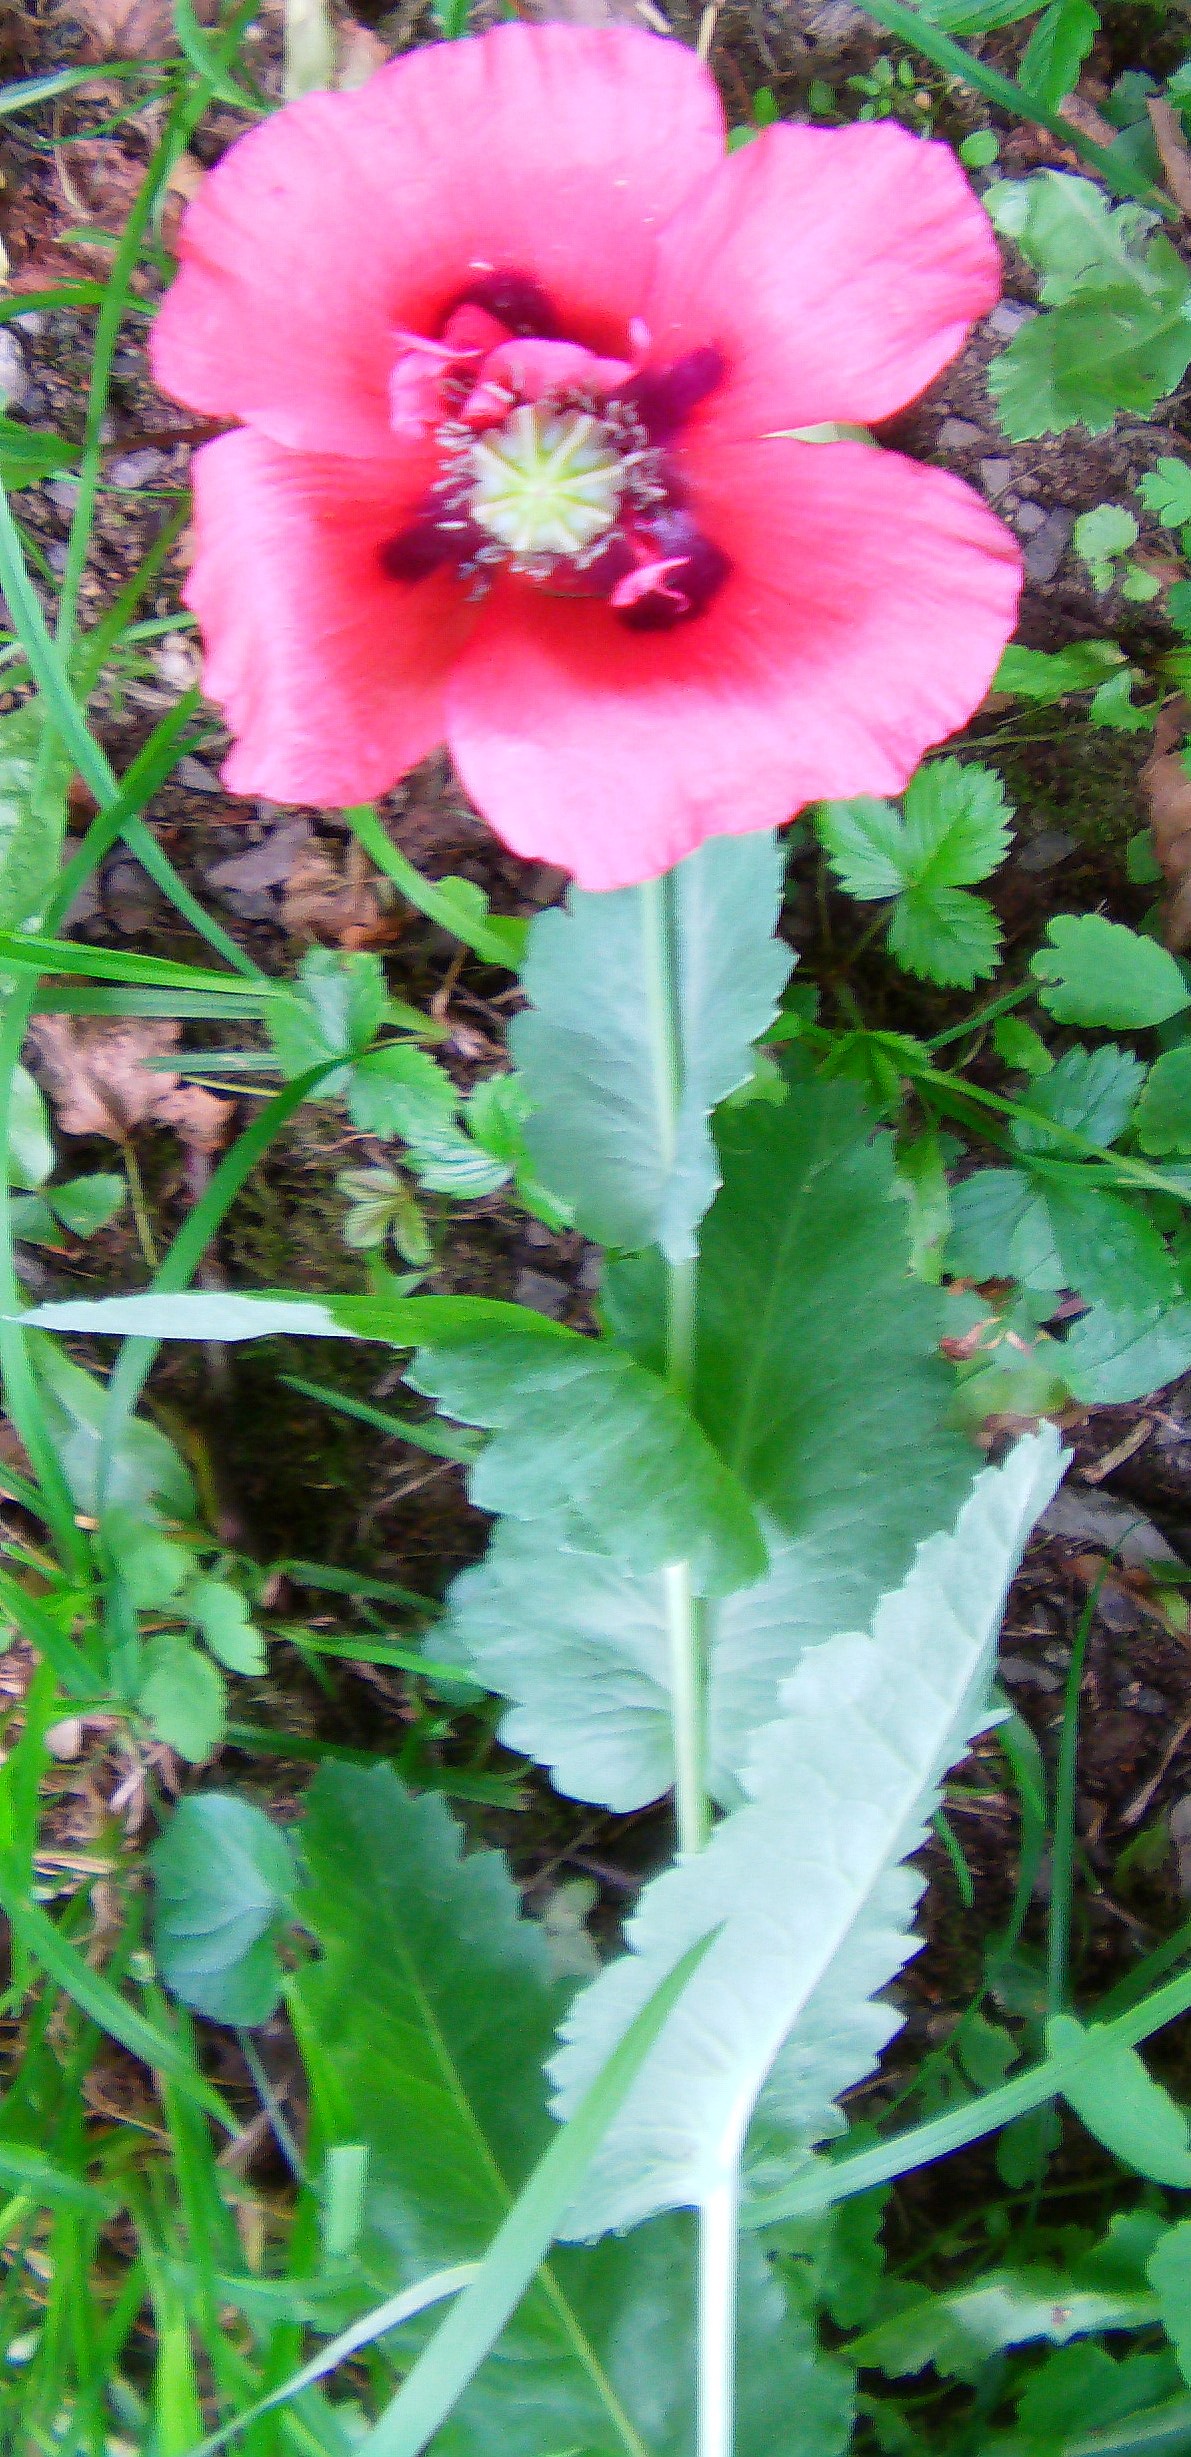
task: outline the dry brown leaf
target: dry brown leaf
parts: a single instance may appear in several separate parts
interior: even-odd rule
[[[1168,187],[1184,218],[1191,219],[1191,151],[1188,147],[1178,115],[1172,106],[1161,96],[1147,97],[1147,106]]]
[[[324,843],[316,842],[297,854],[286,885],[282,909],[283,924],[292,934],[317,936],[350,948],[368,945],[384,934],[380,907],[373,887],[367,883],[367,863],[354,841],[342,866]]]
[[[64,1133],[81,1136],[97,1135],[122,1144],[137,1125],[147,1123],[171,1125],[183,1141],[205,1151],[217,1150],[225,1136],[233,1105],[198,1086],[181,1084],[174,1069],[154,1070],[146,1061],[169,1055],[177,1046],[181,1029],[178,1021],[49,1015],[36,1018],[28,1033],[33,1066]]]
[[[71,15],[83,31],[95,55],[101,58],[159,58],[176,52],[177,44],[171,0],[72,0]],[[200,22],[213,23],[217,10],[217,0],[195,0],[195,12]]]
[[[1155,731],[1155,748],[1141,772],[1140,782],[1147,800],[1155,857],[1163,874],[1167,891],[1163,933],[1164,944],[1176,953],[1191,944],[1191,779],[1174,745],[1182,741],[1188,712],[1184,702],[1174,702],[1160,712]]]
[[[385,65],[391,56],[378,35],[372,29],[349,17],[337,26],[335,33],[335,84],[339,90],[354,90],[363,86],[379,68]]]
[[[1079,133],[1106,148],[1114,142],[1119,133],[1085,95],[1075,90],[1059,104],[1059,115]]]

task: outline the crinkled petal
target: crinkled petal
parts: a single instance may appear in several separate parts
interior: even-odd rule
[[[961,480],[874,448],[777,442],[704,454],[694,503],[701,526],[730,555],[733,571],[704,614],[667,632],[632,633],[602,604],[567,602],[510,581],[500,583],[447,686],[448,739],[464,784],[497,833],[516,852],[564,866],[588,889],[610,889],[656,876],[708,836],[779,825],[811,800],[900,792],[927,749],[961,727],[983,696],[1014,624],[1021,569],[1014,538]]]
[[[185,597],[199,618],[206,650],[204,689],[222,707],[235,743],[223,774],[231,791],[287,802],[348,806],[386,789],[444,738],[444,675],[476,619],[455,574],[434,574],[412,585],[391,579],[379,563],[379,549],[409,515],[405,503],[394,500],[391,465],[294,455],[246,429],[205,446],[194,459],[196,550]]]
[[[973,322],[994,306],[1001,287],[1001,262],[991,226],[950,149],[889,124],[864,123],[838,131],[790,125],[772,128],[727,160],[660,238],[655,286],[642,311],[652,336],[651,359],[667,361],[710,343],[727,361],[727,378],[696,415],[703,433],[744,440],[822,422],[866,423],[886,418],[915,396],[959,350]]]
[[[249,419],[276,440],[301,449],[379,455],[389,431],[388,387],[399,328],[434,334],[453,301],[486,271],[514,271],[534,279],[558,306],[567,336],[620,356],[652,269],[655,233],[689,189],[723,159],[723,115],[712,80],[685,47],[633,29],[505,25],[480,38],[427,46],[391,64],[357,91],[306,96],[240,139],[204,183],[183,224],[180,273],[154,328],[153,369],[164,390],[204,411]]]

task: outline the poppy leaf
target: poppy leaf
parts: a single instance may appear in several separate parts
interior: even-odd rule
[[[641,995],[656,956],[645,892],[573,893],[568,909],[542,915],[532,927],[522,979],[531,1006],[510,1029],[510,1047],[535,1110],[524,1129],[531,1160],[547,1187],[572,1205],[577,1226],[599,1243],[633,1251],[657,1243],[673,1262],[694,1257],[696,1229],[715,1193],[719,1175],[708,1121],[716,1105],[750,1078],[753,1046],[772,1022],[794,959],[773,934],[781,899],[784,857],[771,835],[712,838],[672,874],[672,898],[656,1001]],[[682,1090],[673,1149],[658,1134],[658,1117],[673,1064]]]
[[[762,2097],[767,2126],[804,2150],[838,2130],[837,2098],[867,2074],[905,2016],[878,1997],[916,1948],[911,1922],[924,1880],[905,1863],[922,1842],[943,1775],[983,1725],[1004,1599],[1030,1529],[1056,1488],[1065,1458],[1052,1427],[1020,1443],[1002,1468],[983,1471],[953,1530],[922,1544],[908,1578],[878,1605],[869,1637],[849,1632],[807,1652],[782,1693],[781,1714],[757,1735],[744,1777],[745,1804],[725,1818],[702,1853],[686,1855],[646,1888],[626,1934],[630,1952],[606,1968],[574,2002],[552,2067],[556,2111],[565,2121],[642,2004],[697,1936],[719,1929],[598,2148],[566,2222],[566,2234],[587,2238],[665,2209],[708,2201],[736,2169],[743,2123]],[[845,1833],[848,1848],[825,1850],[825,1835]]]
[[[936,1353],[938,1298],[908,1276],[904,1207],[897,1205],[888,1138],[873,1139],[871,1116],[848,1086],[803,1083],[780,1111],[757,1105],[720,1120],[724,1186],[703,1228],[699,1286],[700,1330],[694,1409],[764,1514],[771,1564],[763,1579],[706,1608],[712,1789],[729,1801],[753,1731],[775,1712],[779,1688],[807,1646],[868,1619],[881,1592],[904,1576],[917,1543],[957,1510],[973,1471],[968,1447],[944,1425],[952,1388]],[[512,1706],[501,1732],[507,1744],[549,1764],[563,1792],[627,1811],[657,1797],[673,1780],[669,1658],[661,1582],[579,1550],[555,1516],[497,1527],[486,1560],[458,1577],[449,1595],[451,1649]],[[612,1266],[603,1299],[619,1336],[646,1365],[657,1353],[661,1274],[657,1254]],[[914,1455],[916,1477],[891,1483],[882,1468],[890,1455]]]
[[[553,2135],[540,2070],[567,1994],[553,1974],[545,1931],[523,1915],[503,1858],[491,1849],[469,1850],[439,1795],[411,1796],[388,1768],[323,1767],[308,1793],[302,1844],[307,1875],[298,1908],[321,1953],[289,1983],[321,2146],[362,2145],[369,2151],[357,2258],[379,2298],[450,2264],[482,2258]],[[541,2457],[542,2450],[600,2451],[600,2457],[684,2457],[692,2444],[694,2234],[689,2220],[665,2218],[632,2237],[591,2250],[560,2246],[507,2325],[498,2356],[478,2369],[434,2441],[445,2457]],[[841,2457],[849,2436],[848,2374],[814,2352],[809,2325],[787,2299],[767,2259],[742,2247],[740,2457],[769,2457],[776,2439],[788,2457]],[[407,2324],[402,2353],[415,2353],[437,2324],[437,2314]]]

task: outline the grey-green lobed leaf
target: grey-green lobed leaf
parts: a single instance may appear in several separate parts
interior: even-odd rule
[[[802,1080],[779,1111],[758,1106],[720,1119],[723,1188],[703,1228],[694,1410],[762,1513],[771,1566],[762,1580],[708,1606],[710,1782],[718,1797],[732,1799],[752,1731],[775,1712],[779,1685],[806,1646],[869,1616],[881,1592],[904,1576],[918,1540],[954,1516],[974,1472],[969,1447],[947,1428],[951,1381],[937,1354],[939,1300],[908,1274],[907,1224],[888,1145],[851,1087]],[[662,1794],[673,1781],[668,1650],[662,1582],[585,1553],[549,1515],[534,1525],[498,1525],[485,1561],[456,1580],[450,1596],[450,1646],[513,1703],[501,1736],[548,1765],[560,1790],[626,1811]],[[605,1299],[622,1337],[646,1365],[660,1348],[661,1274],[655,1256],[612,1268]],[[915,1477],[890,1479],[888,1461],[912,1455]]]
[[[376,2294],[387,2295],[453,2262],[481,2257],[551,2136],[540,2067],[564,1999],[541,1927],[523,1918],[505,1863],[491,1850],[470,1851],[439,1796],[411,1797],[389,1769],[322,1768],[308,1794],[301,1915],[322,1954],[291,1981],[291,2003],[310,2082],[315,2145],[362,2144],[368,2151],[365,2228],[359,2256]],[[683,2221],[666,2220],[622,2242],[556,2252],[434,2443],[444,2457],[542,2457],[542,2451],[594,2450],[609,2457],[687,2457],[692,2443],[693,2242]],[[836,2457],[848,2443],[848,2376],[837,2363],[817,2359],[810,2335],[762,2258],[752,2256],[743,2277],[740,2441],[742,2457],[771,2457],[776,2433],[785,2457]],[[426,2332],[418,2322],[402,2338],[403,2363]]]
[[[687,1559],[699,1590],[714,1595],[748,1583],[764,1571],[768,1551],[749,1495],[678,1397],[655,1375],[613,1344],[563,1328],[522,1307],[484,1299],[333,1296],[309,1301],[290,1295],[188,1292],[50,1304],[18,1319],[55,1329],[233,1340],[284,1332],[300,1336],[369,1338],[420,1351],[409,1379],[459,1420],[491,1430],[494,1436],[471,1471],[470,1491],[477,1506],[519,1519],[553,1518],[561,1540],[611,1555],[640,1572]],[[69,1363],[50,1351],[58,1369]]]
[[[718,1185],[710,1112],[749,1078],[753,1045],[773,1019],[794,958],[773,935],[781,904],[784,853],[772,836],[757,834],[711,838],[662,882],[598,895],[573,890],[568,909],[545,913],[532,925],[522,979],[530,1005],[510,1029],[509,1045],[535,1109],[524,1130],[529,1153],[543,1182],[573,1207],[576,1224],[599,1243],[632,1251],[656,1242],[673,1262],[694,1256],[696,1229]],[[679,1113],[670,1140],[667,1036],[672,1034],[677,1062]],[[657,919],[669,951],[669,967],[657,965]]]
[[[878,1996],[915,1948],[910,1925],[922,1882],[903,1865],[922,1840],[942,1773],[968,1746],[983,1718],[1004,1597],[1029,1531],[1058,1483],[1064,1456],[1051,1427],[1021,1443],[1002,1468],[984,1470],[952,1533],[929,1539],[904,1584],[878,1606],[871,1637],[847,1634],[807,1652],[783,1692],[779,1717],[758,1735],[745,1779],[747,1802],[718,1827],[704,1853],[683,1859],[647,1888],[628,1931],[629,1952],[603,1972],[572,2006],[553,2065],[556,2113],[564,2119],[656,1983],[699,1936],[719,1932],[602,2142],[570,2216],[566,2232],[586,2238],[673,2206],[700,2205],[732,2181],[752,2112],[765,2089],[767,2119],[809,2143],[833,2129],[834,2102],[871,2067],[902,2017]]]

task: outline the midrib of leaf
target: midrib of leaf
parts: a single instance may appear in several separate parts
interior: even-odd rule
[[[804,1187],[797,1208],[790,1214],[776,1243],[774,1268],[771,1275],[769,1294],[765,1301],[753,1350],[753,1361],[744,1377],[734,1436],[726,1454],[728,1463],[739,1476],[758,1401],[762,1367],[769,1350],[769,1336],[776,1309],[780,1273],[791,1245],[795,1242],[805,1214],[807,1195]],[[813,1174],[819,1174],[827,1163],[821,1161]]]
[[[499,2166],[471,2102],[463,2080],[421,1981],[414,1961],[402,1939],[399,1954],[414,2003],[418,2009],[447,2090],[474,2141],[482,2168],[489,2177],[502,2220],[512,2207],[515,2198]],[[593,2383],[631,2457],[650,2457],[649,2451],[623,2407],[595,2349],[549,2263],[539,2271],[539,2281],[577,2358]]]

